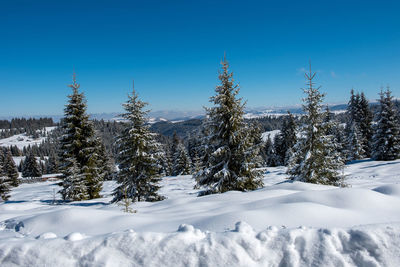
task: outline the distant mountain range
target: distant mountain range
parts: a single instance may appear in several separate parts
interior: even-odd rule
[[[202,118],[205,114],[204,110],[183,111],[177,110],[162,110],[158,111],[150,111],[149,116],[150,123],[154,123],[163,121],[178,122],[193,119]],[[294,114],[303,114],[302,108],[299,104],[298,106],[276,107],[267,107],[249,108],[246,110],[245,117],[248,118],[256,118],[268,116],[277,116],[286,115],[288,111]],[[92,119],[102,120],[101,119],[110,121],[113,120],[122,120],[120,113],[113,112],[111,113],[99,113],[89,114]],[[31,116],[27,115],[25,116],[18,116],[16,117],[34,118],[47,117],[51,117],[55,122],[59,122],[63,115],[37,115]],[[330,110],[338,113],[343,112],[347,109],[347,104],[334,104],[329,106]],[[17,116],[0,116],[0,119],[4,119],[9,120]]]

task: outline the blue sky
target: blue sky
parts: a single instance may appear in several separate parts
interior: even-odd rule
[[[320,73],[317,81],[327,94],[326,103],[346,102],[351,88],[365,92],[368,98],[376,99],[380,86],[390,85],[396,97],[400,97],[400,4],[395,1],[176,1],[27,1],[0,1],[0,90],[1,94],[0,116],[12,116],[50,114],[62,114],[70,90],[67,86],[75,69],[80,84],[87,97],[89,112],[94,113],[121,111],[121,103],[125,101],[134,78],[136,89],[142,99],[150,103],[150,108],[154,110],[200,110],[206,105],[218,82],[217,77],[220,62],[225,50],[235,78],[240,84],[242,97],[247,100],[247,107],[300,105],[304,82],[303,71],[311,59],[314,69]]]

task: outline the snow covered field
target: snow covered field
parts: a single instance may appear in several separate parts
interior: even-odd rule
[[[348,165],[345,169],[347,188],[341,188],[287,181],[284,167],[269,168],[265,176],[265,188],[251,192],[234,192],[198,197],[191,176],[165,177],[162,182],[161,194],[169,199],[153,203],[136,203],[132,206],[138,213],[124,213],[121,206],[109,204],[111,191],[115,186],[114,182],[104,183],[103,198],[89,201],[62,203],[53,203],[53,192],[59,189],[55,182],[24,184],[14,189],[8,202],[0,204],[0,266],[208,266],[400,266],[400,160],[387,162],[364,160]]]
[[[16,145],[19,149],[23,149],[25,147],[31,146],[36,144],[37,145],[38,145],[44,141],[47,137],[42,137],[35,139],[32,138],[28,136],[25,133],[23,134],[14,135],[8,138],[0,139],[0,146],[7,147]],[[45,127],[46,133],[48,133],[52,131],[57,127],[54,126],[52,127]]]

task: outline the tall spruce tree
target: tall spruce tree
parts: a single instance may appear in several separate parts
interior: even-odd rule
[[[379,102],[379,111],[377,115],[375,133],[373,137],[373,148],[372,157],[377,160],[392,160],[400,158],[400,131],[399,120],[397,112],[394,107],[393,97],[389,88],[389,86],[386,91],[381,90]]]
[[[68,86],[72,89],[72,94],[68,96],[69,100],[64,110],[64,116],[62,124],[63,134],[60,141],[60,151],[61,171],[63,174],[63,188],[60,192],[65,200],[78,200],[91,199],[100,197],[100,192],[102,188],[103,177],[101,156],[98,152],[98,140],[91,122],[86,112],[87,106],[84,94],[78,91],[80,86],[77,82],[74,73],[72,84]]]
[[[47,163],[46,170],[46,171],[48,174],[59,173],[59,163],[57,155],[54,151],[55,150],[51,149],[49,155]]]
[[[347,137],[347,145],[346,145],[348,156],[347,154],[347,158],[351,160],[354,159],[354,155],[358,155],[357,158],[363,158],[370,155],[370,151],[372,134],[372,114],[370,110],[368,101],[363,93],[354,94],[354,89],[352,89],[350,99],[348,104],[347,113],[348,118],[346,124],[345,132]],[[358,146],[352,147],[352,145],[357,140],[354,138],[358,138],[358,143],[361,143],[361,150]],[[361,154],[358,153],[362,151],[365,151]]]
[[[358,160],[364,158],[365,152],[363,148],[363,140],[362,135],[358,127],[357,123],[353,121],[351,125],[349,127],[347,139],[347,144],[346,159],[347,161]]]
[[[180,141],[176,148],[176,151],[174,156],[175,162],[174,160],[173,170],[173,174],[174,176],[179,175],[187,175],[191,173],[191,161],[186,148],[185,147]]]
[[[119,201],[125,198],[129,198],[135,201],[154,201],[163,200],[162,196],[158,195],[160,176],[160,168],[159,159],[163,154],[161,144],[156,141],[156,134],[151,133],[145,117],[148,111],[142,109],[148,104],[141,101],[134,90],[131,96],[130,94],[128,101],[122,105],[127,112],[121,115],[126,120],[125,127],[117,140],[118,149],[119,153],[117,158],[120,169],[117,180],[119,185],[113,192],[114,197],[113,202]]]
[[[294,116],[288,111],[288,116],[284,120],[280,133],[275,137],[274,144],[274,148],[276,155],[277,161],[277,165],[287,165],[288,159],[289,159],[288,152],[297,142],[296,132],[296,128],[297,128]]]
[[[369,103],[365,96],[366,95],[362,92],[361,91],[359,106],[360,111],[359,111],[361,119],[360,118],[359,127],[362,136],[363,146],[363,150],[365,151],[365,155],[368,157],[372,156],[371,155],[371,145],[373,133],[372,124],[373,117],[372,113],[370,109]]]
[[[276,166],[276,156],[274,148],[274,144],[271,139],[270,135],[268,135],[267,139],[264,144],[262,148],[262,156],[266,166],[272,167]]]
[[[20,183],[20,182],[18,178],[19,176],[17,167],[12,157],[11,151],[9,150],[8,149],[4,158],[3,167],[3,171],[5,175],[11,179],[12,183],[11,185],[14,187],[17,187]]]
[[[336,149],[335,138],[331,135],[326,135],[332,125],[323,121],[327,115],[322,112],[322,103],[324,95],[319,92],[320,87],[314,87],[314,80],[316,73],[311,72],[311,64],[310,67],[310,72],[305,74],[307,81],[307,88],[303,91],[308,95],[303,100],[303,109],[305,113],[304,119],[305,123],[301,129],[301,136],[296,144],[293,148],[293,154],[289,161],[287,173],[291,176],[291,180],[296,180],[306,182],[322,184],[341,185],[342,178],[339,172],[343,167],[343,161]]]
[[[202,169],[195,176],[198,186],[205,186],[208,193],[219,193],[231,190],[238,190],[242,191],[255,189],[263,186],[261,178],[261,173],[256,168],[255,158],[258,154],[258,147],[254,146],[255,141],[248,126],[245,124],[243,116],[244,112],[244,105],[241,98],[237,98],[239,91],[239,86],[234,83],[233,74],[229,72],[229,66],[225,56],[222,62],[222,70],[219,76],[221,84],[216,87],[216,95],[210,98],[210,102],[216,106],[210,108],[206,108],[207,116],[204,127],[208,129],[206,138],[207,162]]]
[[[3,170],[3,164],[1,160],[0,163],[0,201],[6,201],[8,200],[10,196],[9,194],[11,190],[12,186],[12,179],[5,174]]]
[[[40,177],[42,176],[42,172],[40,167],[33,153],[31,152],[25,159],[22,171],[22,177]]]

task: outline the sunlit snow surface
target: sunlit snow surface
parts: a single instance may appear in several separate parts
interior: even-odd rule
[[[33,138],[29,136],[24,133],[24,134],[13,135],[13,136],[6,138],[0,139],[0,146],[4,147],[15,146],[22,150],[25,147],[36,145],[38,145],[44,141],[48,137],[40,137],[36,139]],[[50,133],[52,131],[57,127],[53,126],[51,127],[45,127],[45,129],[46,133]]]
[[[136,203],[131,206],[137,213],[124,213],[121,206],[109,203],[115,182],[105,182],[103,192],[103,198],[89,201],[61,203],[60,196],[56,194],[56,204],[53,200],[53,193],[59,189],[55,182],[24,184],[13,190],[10,201],[0,204],[0,266],[165,266],[347,266],[400,266],[400,161],[381,162],[366,160],[348,164],[345,170],[347,188],[340,188],[287,181],[284,167],[269,168],[264,179],[265,185],[263,189],[245,193],[235,192],[198,197],[192,176],[164,177],[160,193],[169,199],[153,203]]]

